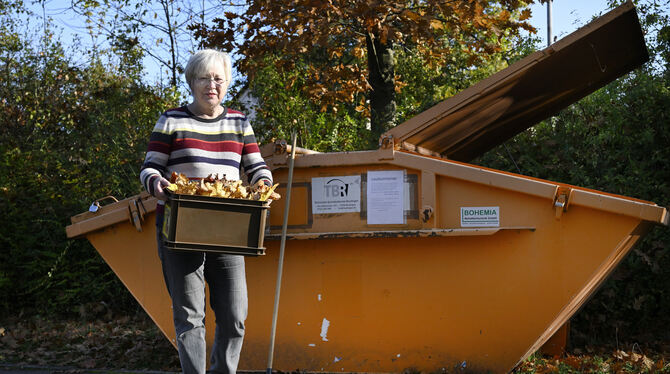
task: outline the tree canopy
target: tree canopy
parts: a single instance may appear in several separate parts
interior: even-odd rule
[[[307,63],[300,89],[313,103],[318,103],[322,112],[336,107],[338,103],[355,103],[357,110],[371,115],[373,133],[378,135],[396,123],[395,93],[408,83],[405,78],[396,75],[393,46],[403,46],[419,53],[429,68],[447,64],[454,53],[466,53],[470,67],[480,63],[501,50],[501,39],[517,35],[521,29],[534,30],[526,21],[531,15],[526,3],[518,0],[424,1],[331,1],[316,0],[281,2],[266,0],[253,0],[243,13],[225,12],[225,18],[215,19],[213,25],[195,24],[196,35],[206,40],[209,45],[229,50],[238,50],[245,57],[237,62],[237,68],[251,80],[271,62],[279,71],[291,71],[298,60]],[[292,88],[296,80],[284,82],[288,89]],[[276,58],[266,59],[267,54],[273,54]]]

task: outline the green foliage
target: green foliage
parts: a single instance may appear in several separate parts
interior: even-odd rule
[[[174,104],[178,99],[172,91],[161,91],[138,83],[135,66],[110,66],[106,61],[94,60],[86,66],[76,66],[65,54],[75,55],[77,51],[67,51],[47,33],[35,50],[36,41],[26,39],[20,24],[12,23],[10,27],[2,28],[0,64],[0,95],[2,102],[0,121],[0,209],[4,215],[0,235],[0,315],[35,311],[70,313],[81,303],[95,300],[129,306],[132,300],[114,275],[85,240],[66,240],[64,229],[70,217],[83,211],[96,199],[108,195],[123,197],[140,192],[138,176],[151,129],[161,111]]]
[[[304,95],[301,88],[304,83],[305,72],[310,66],[296,61],[294,69],[286,73],[279,72],[271,62],[258,72],[248,89],[249,93],[259,102],[251,108],[241,108],[246,111],[254,110],[256,117],[253,124],[259,143],[267,143],[275,139],[290,139],[291,131],[296,131],[299,146],[322,152],[359,150],[371,147],[370,132],[364,127],[367,120],[350,105],[342,104],[327,112],[323,111]],[[229,103],[233,106],[239,106],[241,103]],[[267,56],[270,60],[275,57]]]

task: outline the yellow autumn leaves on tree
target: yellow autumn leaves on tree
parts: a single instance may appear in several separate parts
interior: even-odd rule
[[[446,59],[452,49],[464,47],[473,54],[483,55],[495,52],[492,46],[503,30],[515,33],[520,29],[535,30],[526,22],[531,12],[526,8],[529,2],[516,0],[474,0],[464,1],[432,0],[419,2],[393,0],[371,1],[363,0],[341,1],[295,1],[251,0],[246,12],[238,14],[227,13],[226,17],[215,21],[215,26],[194,26],[210,45],[226,49],[238,49],[244,57],[238,63],[238,70],[251,77],[263,67],[263,57],[270,51],[276,51],[279,59],[272,62],[279,68],[290,70],[299,56],[311,56],[310,62],[315,68],[303,88],[306,94],[325,109],[342,102],[357,103],[363,110],[365,99],[362,95],[370,91],[367,60],[380,51],[369,50],[366,38],[376,40],[385,45],[401,45],[411,49],[421,46],[427,60]],[[402,77],[395,77],[396,82],[402,81]]]

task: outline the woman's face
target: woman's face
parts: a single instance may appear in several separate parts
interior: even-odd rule
[[[226,83],[223,67],[219,64],[214,64],[208,71],[207,73],[198,75],[192,84],[192,91],[194,99],[194,103],[198,106],[204,108],[213,108],[219,105],[222,101],[226,93]]]

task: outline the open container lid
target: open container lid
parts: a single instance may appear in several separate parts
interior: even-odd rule
[[[532,54],[501,71],[421,113],[383,134],[382,137],[392,137],[395,144],[405,149],[424,152],[460,161],[469,161],[537,123],[557,113],[562,109],[648,61],[649,57],[634,5],[629,1],[583,27],[545,49]]]

